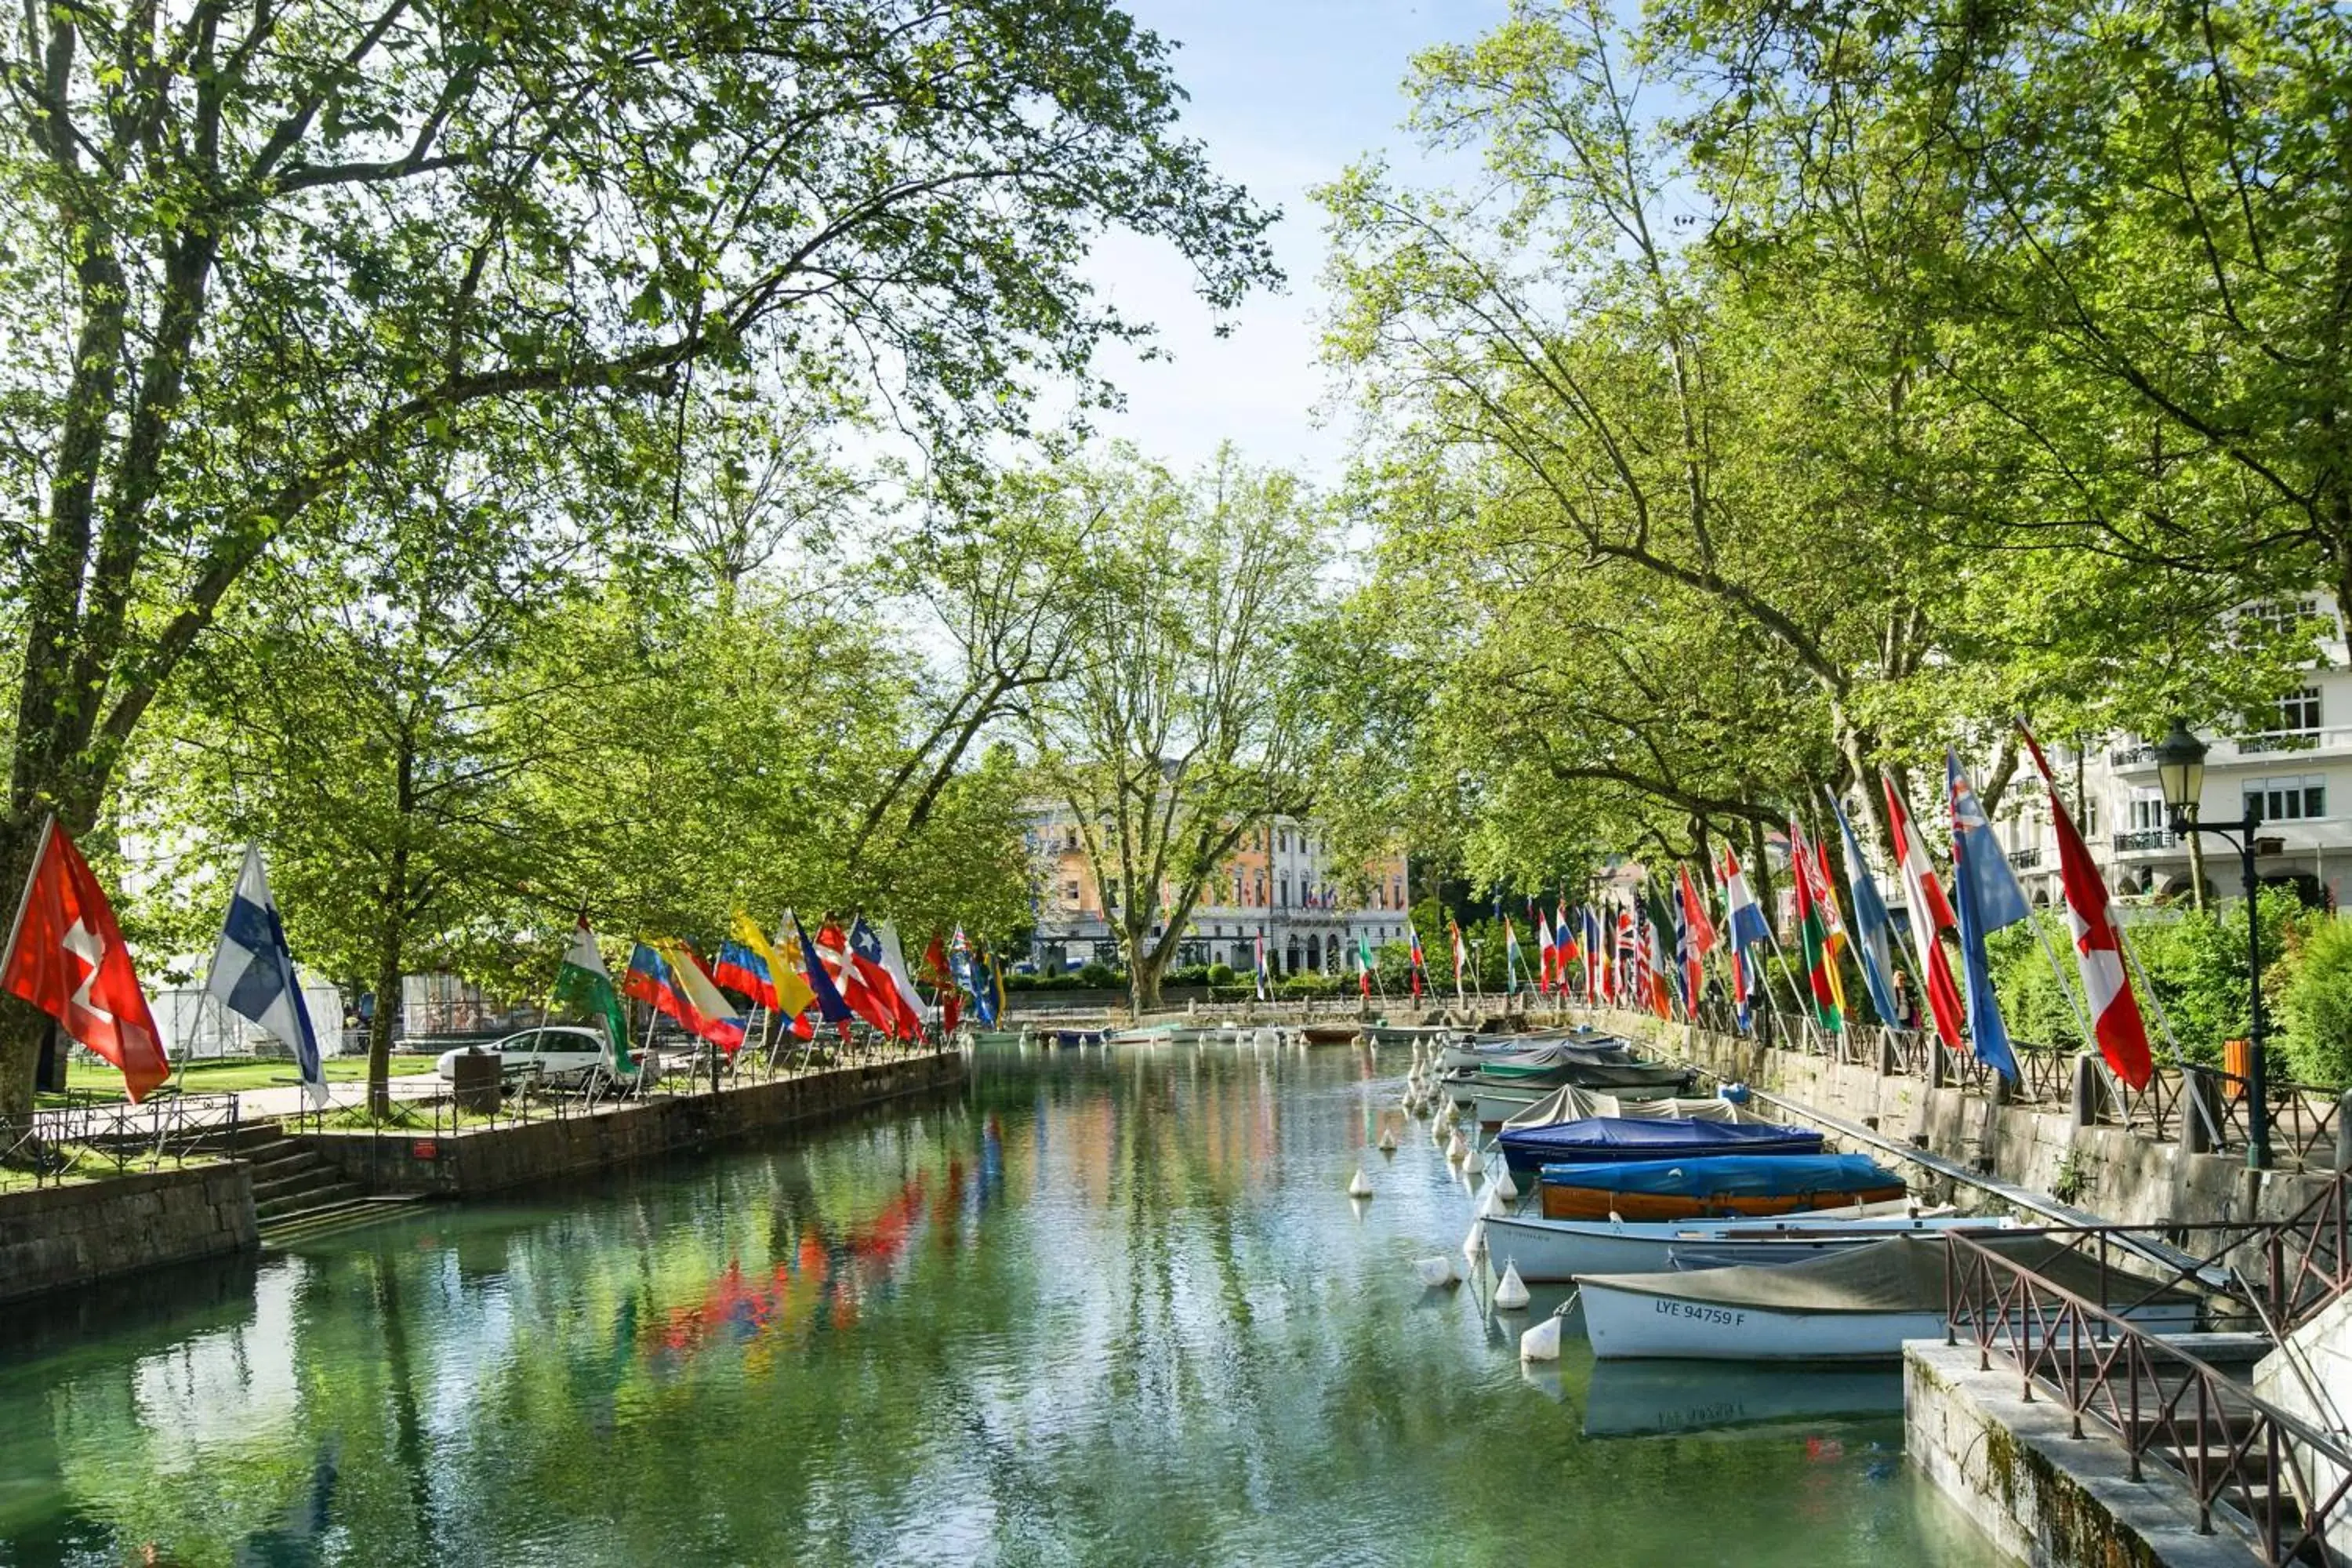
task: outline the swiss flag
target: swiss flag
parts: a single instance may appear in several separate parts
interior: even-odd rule
[[[55,1017],[66,1034],[117,1066],[124,1077],[129,1098],[135,1103],[171,1075],[161,1039],[110,905],[97,881],[65,831],[52,819],[46,826],[9,941],[0,987]]]

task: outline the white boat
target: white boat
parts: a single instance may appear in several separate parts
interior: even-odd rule
[[[1906,1341],[1946,1337],[1946,1247],[1937,1239],[1898,1237],[1780,1268],[1735,1267],[1693,1272],[1578,1276],[1580,1305],[1596,1359],[1643,1358],[1747,1362],[1845,1362],[1897,1358]],[[2029,1232],[1982,1243],[2083,1296],[2096,1300],[2102,1285],[2096,1260],[2066,1250],[2062,1243]],[[2197,1325],[2197,1300],[2177,1290],[2150,1293],[2129,1277],[2110,1270],[2104,1283],[2118,1314],[2152,1333],[2189,1332]]]
[[[1920,1211],[1907,1201],[1850,1206],[1827,1213],[1748,1219],[1668,1221],[1549,1220],[1535,1215],[1486,1217],[1486,1240],[1496,1268],[1516,1262],[1524,1280],[1564,1281],[1584,1274],[1665,1273],[1677,1268],[1676,1248],[1695,1257],[1738,1245],[1783,1249],[1766,1256],[1786,1263],[1865,1245],[1896,1235],[2002,1227],[2009,1221]]]

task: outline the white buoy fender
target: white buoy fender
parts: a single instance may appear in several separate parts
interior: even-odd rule
[[[1511,1205],[1502,1198],[1499,1188],[1489,1185],[1477,1211],[1481,1218],[1509,1215]]]
[[[1506,1271],[1495,1292],[1494,1301],[1497,1310],[1517,1310],[1527,1307],[1530,1299],[1529,1292],[1513,1261],[1507,1265]]]
[[[1507,1162],[1496,1179],[1492,1191],[1496,1193],[1507,1203],[1515,1203],[1520,1195]]]
[[[1398,1140],[1393,1127],[1383,1127],[1378,1141],[1378,1148],[1384,1153],[1393,1154],[1398,1147]]]
[[[1486,1247],[1483,1218],[1475,1219],[1465,1237],[1462,1249],[1464,1257],[1474,1263],[1486,1253]]]
[[[1465,1161],[1469,1155],[1469,1146],[1461,1131],[1457,1127],[1452,1133],[1448,1142],[1447,1152],[1449,1161],[1457,1163]]]
[[[1522,1361],[1549,1362],[1560,1360],[1562,1321],[1559,1316],[1553,1315],[1529,1328],[1520,1336],[1519,1352]]]
[[[1417,1277],[1424,1287],[1433,1289],[1448,1288],[1458,1284],[1463,1277],[1460,1268],[1451,1257],[1438,1256],[1421,1259],[1414,1265]]]
[[[1350,1197],[1368,1198],[1373,1195],[1373,1189],[1360,1166],[1355,1172],[1349,1184],[1348,1191]]]

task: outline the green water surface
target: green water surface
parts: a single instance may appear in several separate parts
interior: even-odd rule
[[[493,1205],[439,1208],[259,1261],[166,1274],[86,1300],[16,1308],[0,1327],[0,1565],[89,1564],[1385,1563],[1861,1565],[1993,1563],[1998,1557],[1902,1460],[1899,1374],[1595,1365],[1574,1334],[1558,1367],[1523,1373],[1515,1346],[1530,1316],[1492,1312],[1486,1284],[1424,1292],[1412,1260],[1458,1249],[1475,1199],[1418,1123],[1391,1158],[1368,1147],[1407,1053],[1216,1046],[981,1055],[966,1095],[894,1107],[852,1124]],[[1352,1205],[1343,1189],[1361,1162],[1379,1195]]]

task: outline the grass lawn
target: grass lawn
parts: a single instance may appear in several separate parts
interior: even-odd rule
[[[232,1059],[190,1063],[177,1079],[185,1094],[212,1093],[285,1086],[299,1082],[296,1067],[290,1060]],[[78,1100],[118,1100],[122,1098],[121,1076],[105,1064],[74,1060],[68,1067],[68,1090]],[[323,1063],[329,1082],[365,1079],[368,1064],[363,1057],[329,1058]],[[436,1060],[433,1055],[393,1055],[388,1070],[396,1077],[433,1071]],[[58,1097],[42,1096],[41,1104],[64,1103]]]

